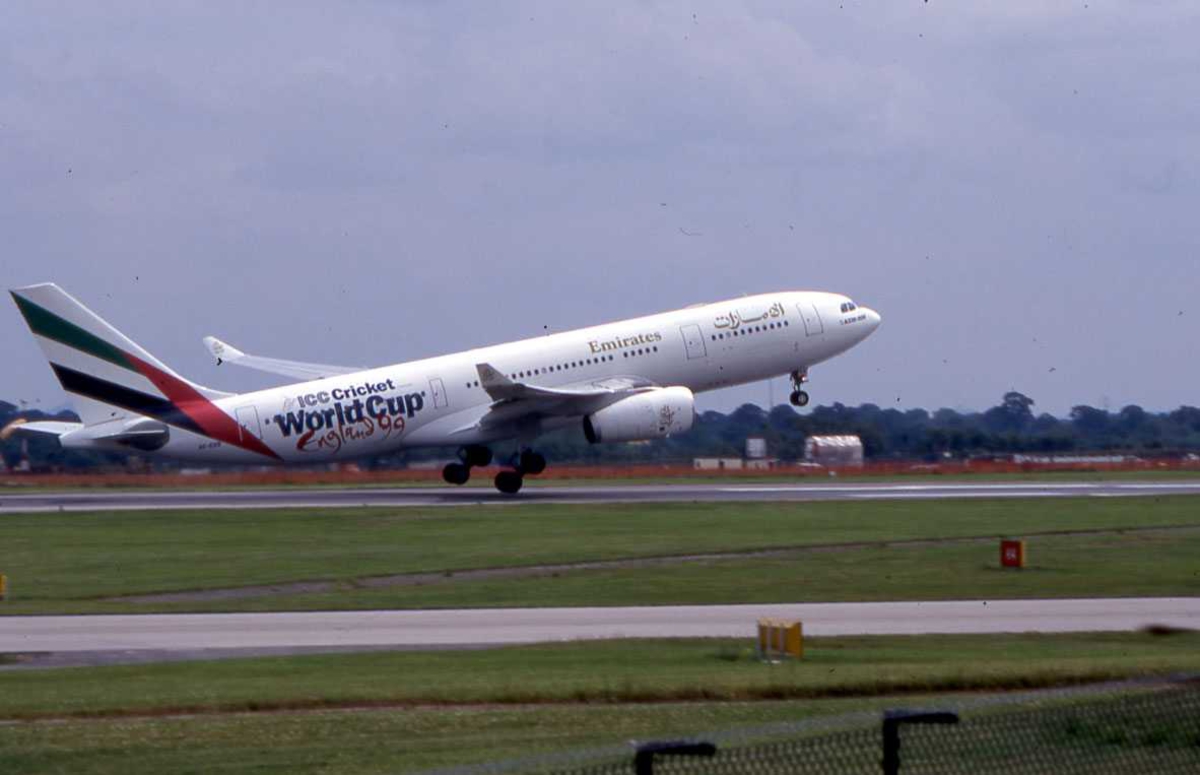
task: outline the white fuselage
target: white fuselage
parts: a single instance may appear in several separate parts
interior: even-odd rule
[[[244,433],[254,433],[285,462],[317,462],[380,454],[406,447],[492,443],[513,435],[479,422],[494,402],[479,384],[478,364],[490,364],[515,382],[543,388],[595,385],[617,378],[661,386],[684,386],[697,393],[799,372],[844,352],[867,337],[879,324],[879,316],[869,308],[854,307],[844,295],[818,292],[783,292],[751,296],[633,319],[222,398],[214,403],[238,422]],[[167,456],[240,463],[267,462],[262,455],[182,430],[173,430],[168,444],[159,451]],[[581,421],[579,417],[547,415],[521,431],[529,436]]]

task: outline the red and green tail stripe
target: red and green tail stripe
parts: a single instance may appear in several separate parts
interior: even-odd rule
[[[167,398],[150,395],[59,364],[51,364],[65,390],[157,419],[167,424],[275,459],[280,457],[254,435],[243,431],[240,425],[188,383],[139,357],[125,351],[77,325],[14,293],[13,297],[31,329],[37,335],[144,376]]]

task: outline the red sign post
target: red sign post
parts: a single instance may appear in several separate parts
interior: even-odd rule
[[[1025,567],[1026,559],[1025,542],[1022,540],[1002,540],[1000,544],[1000,562],[1002,567],[1021,568]]]

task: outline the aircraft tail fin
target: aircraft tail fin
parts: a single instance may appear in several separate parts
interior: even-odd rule
[[[90,426],[141,415],[159,418],[179,413],[181,405],[224,397],[231,394],[214,391],[186,380],[56,285],[48,283],[13,289],[11,294],[65,391],[70,395],[74,407],[85,425]]]

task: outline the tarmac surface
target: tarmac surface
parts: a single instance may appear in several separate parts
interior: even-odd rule
[[[744,605],[321,612],[0,617],[0,653],[55,654],[57,659],[43,660],[42,666],[147,661],[175,658],[204,658],[321,651],[474,647],[612,638],[753,637],[757,618],[800,619],[808,636],[956,633],[1127,631],[1152,626],[1200,629],[1200,598],[1119,598]],[[35,657],[25,664],[40,666]]]
[[[1200,495],[1200,480],[1147,482],[1141,481],[893,483],[854,482],[840,483],[803,483],[771,482],[738,484],[720,483],[576,486],[528,486],[514,497],[483,487],[332,488],[219,491],[208,490],[94,491],[53,492],[0,495],[0,513],[105,510],[287,508],[378,506],[398,507],[459,506],[477,504],[545,504],[692,502],[809,501],[983,498],[1120,497],[1153,496],[1180,494]]]

